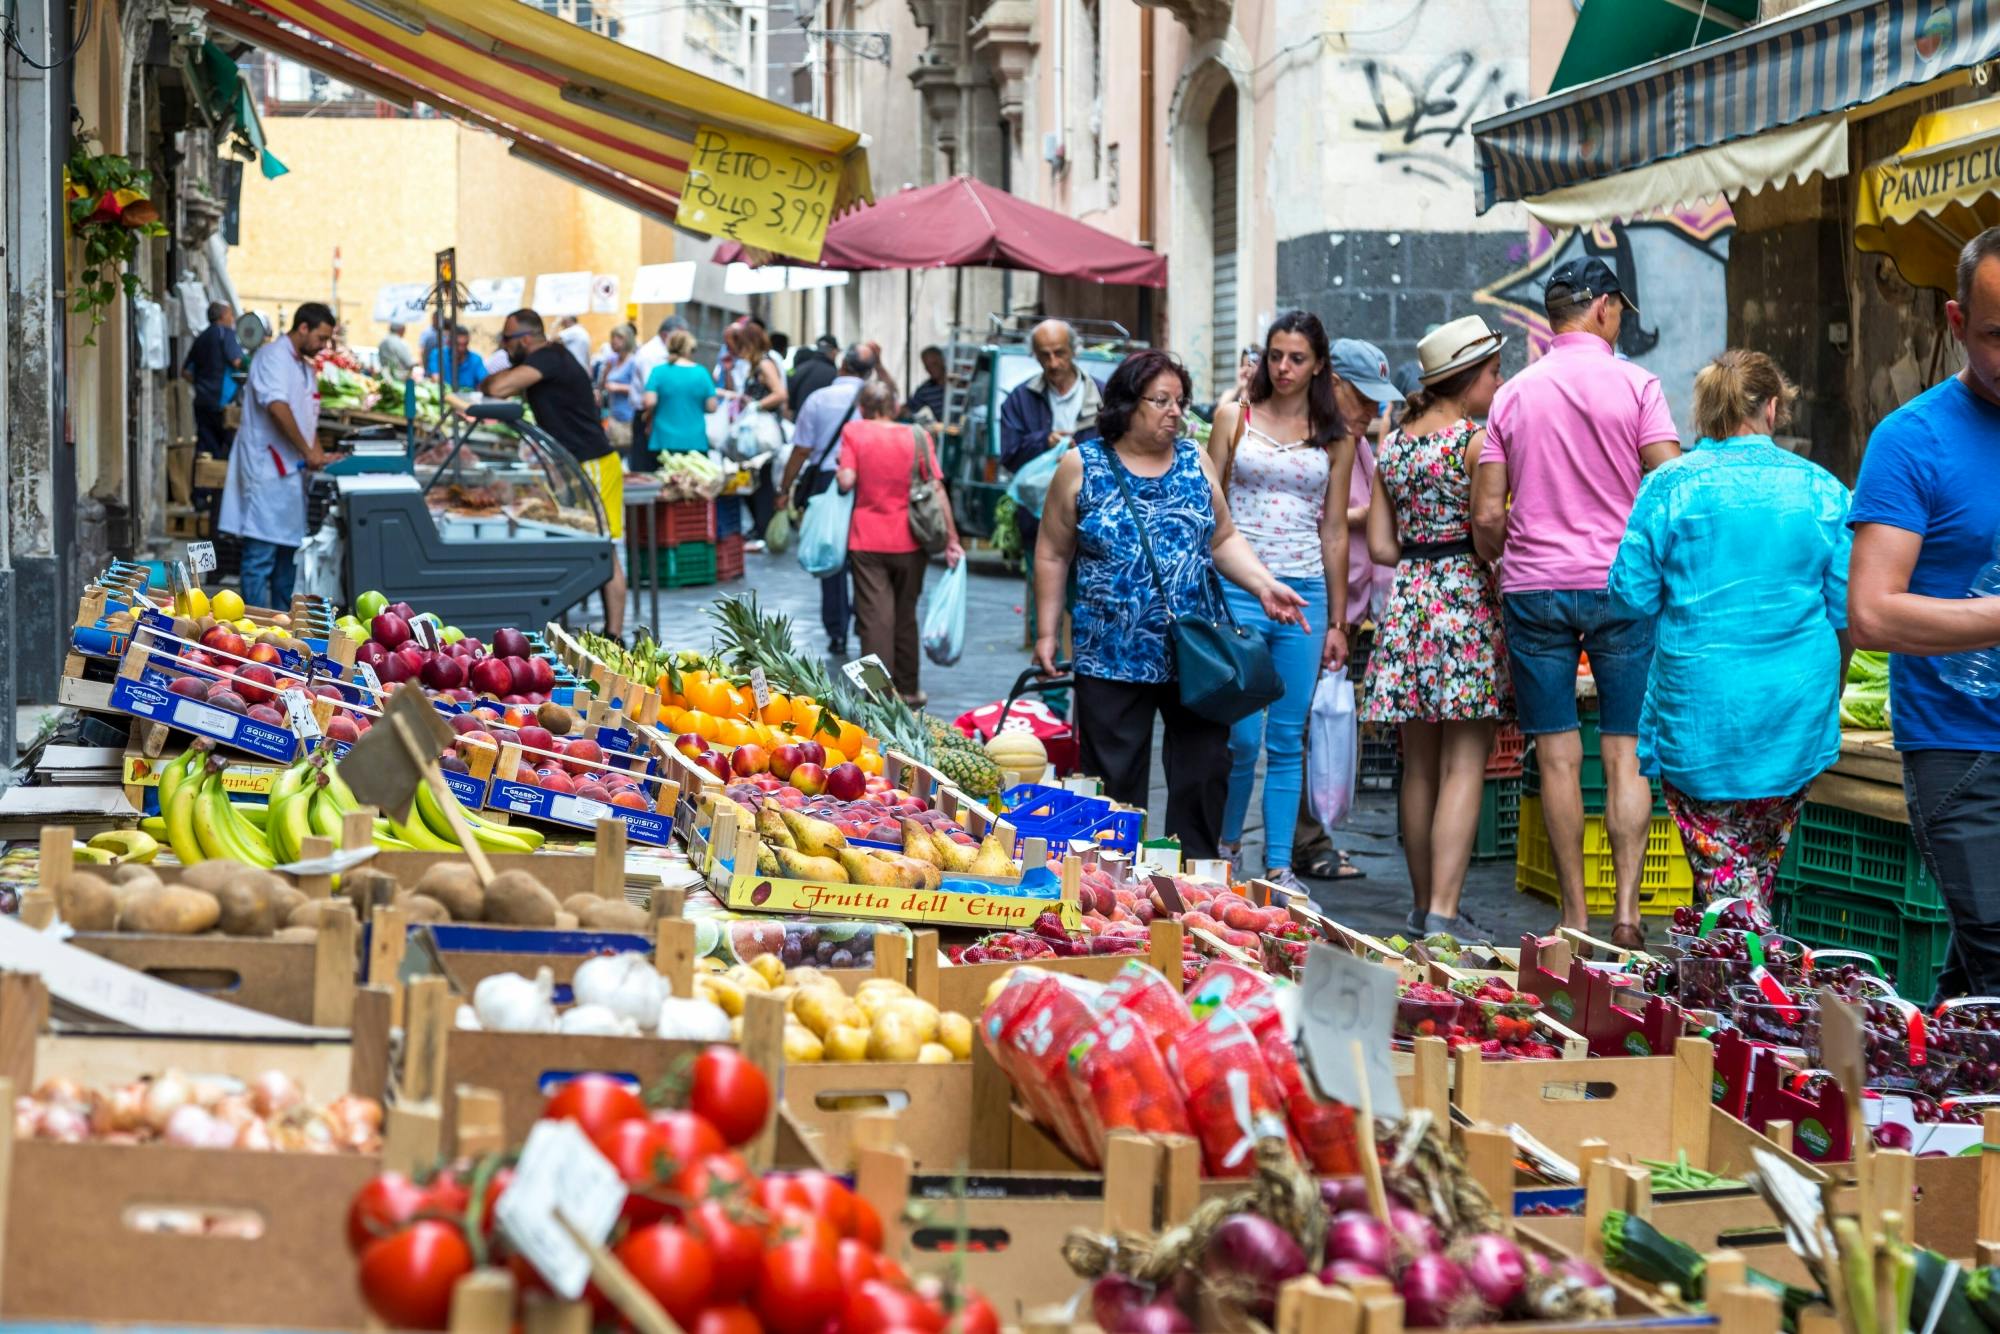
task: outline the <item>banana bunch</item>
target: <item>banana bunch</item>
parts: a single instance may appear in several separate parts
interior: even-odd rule
[[[157,837],[146,829],[119,829],[99,832],[86,843],[79,843],[74,849],[74,861],[80,865],[98,865],[147,864],[154,860],[160,847]]]
[[[340,777],[335,763],[317,753],[286,770],[274,783],[269,805],[272,846],[284,862],[301,858],[303,838],[315,835],[338,841],[345,816],[360,807],[352,792]],[[452,834],[451,825],[438,798],[423,784],[419,784],[408,821],[378,816],[374,824],[374,843],[387,850],[456,853],[464,851]],[[538,831],[499,825],[460,804],[460,812],[481,848],[494,853],[530,853],[541,847],[544,836]]]
[[[388,821],[393,836],[420,851],[457,853],[463,850],[456,838],[441,800],[426,783],[418,783],[408,822]],[[519,827],[500,825],[463,806],[447,788],[447,796],[455,804],[475,840],[484,851],[492,853],[530,853],[539,849],[545,838],[540,832]]]
[[[167,842],[184,866],[208,860],[227,859],[268,869],[278,862],[267,834],[231,803],[221,777],[229,762],[198,743],[161,772],[160,801]]]

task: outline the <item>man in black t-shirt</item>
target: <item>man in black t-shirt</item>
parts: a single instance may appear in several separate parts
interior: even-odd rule
[[[606,632],[612,639],[622,639],[627,581],[617,558],[623,534],[623,466],[604,429],[601,410],[589,373],[562,344],[547,341],[543,321],[535,310],[523,308],[507,315],[499,343],[513,363],[506,369],[489,376],[478,387],[488,397],[524,396],[538,426],[573,455],[599,492],[613,542],[613,571],[603,590],[606,609]]]

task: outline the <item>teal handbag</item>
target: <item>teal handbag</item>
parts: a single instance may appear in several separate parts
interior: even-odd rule
[[[1174,610],[1116,450],[1100,444],[1127,508],[1131,513],[1158,594],[1167,613],[1182,706],[1209,720],[1227,726],[1264,709],[1282,697],[1284,688],[1262,636],[1238,626],[1228,609],[1212,561],[1208,570],[1214,603],[1222,610],[1222,621]]]

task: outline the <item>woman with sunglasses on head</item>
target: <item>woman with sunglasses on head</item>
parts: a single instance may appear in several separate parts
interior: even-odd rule
[[[1142,808],[1149,804],[1154,719],[1164,720],[1163,758],[1167,789],[1163,827],[1190,859],[1216,857],[1228,788],[1229,730],[1182,705],[1169,629],[1173,614],[1222,616],[1215,591],[1218,573],[1253,596],[1261,618],[1304,628],[1318,611],[1268,570],[1233,523],[1216,471],[1196,443],[1185,438],[1191,379],[1176,357],[1150,348],[1127,357],[1105,385],[1097,422],[1102,439],[1081,444],[1062,459],[1047,494],[1035,555],[1037,626],[1035,661],[1046,675],[1056,675],[1059,623],[1073,569],[1074,676],[1082,769],[1101,776],[1111,799]],[[1142,531],[1159,571],[1149,564]]]
[[[1260,562],[1304,603],[1318,632],[1267,617],[1257,598],[1241,588],[1224,589],[1229,611],[1238,623],[1263,637],[1285,688],[1281,700],[1235,724],[1230,737],[1232,763],[1222,831],[1222,854],[1241,865],[1241,841],[1261,750],[1267,754],[1264,794],[1265,875],[1286,888],[1303,889],[1291,866],[1303,773],[1305,726],[1320,671],[1341,666],[1346,656],[1348,534],[1346,505],[1355,441],[1336,405],[1329,341],[1318,317],[1294,309],[1272,323],[1242,399],[1218,407],[1208,445],[1213,469],[1222,479],[1228,508]]]

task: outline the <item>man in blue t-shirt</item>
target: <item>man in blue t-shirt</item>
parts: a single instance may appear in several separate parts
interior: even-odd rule
[[[1991,228],[1966,244],[1957,267],[1956,298],[1945,306],[1952,332],[1964,349],[1966,368],[1898,409],[1876,426],[1864,457],[1848,521],[1854,530],[1849,589],[1849,630],[1857,647],[1891,651],[1891,718],[1896,748],[1903,753],[1906,800],[1913,837],[1940,886],[1955,932],[1937,998],[2000,994],[2000,698],[1980,698],[1956,689],[1941,677],[1944,656],[2000,646],[2000,599],[1966,596],[2000,539],[2000,322],[2000,228]]]
[[[470,350],[470,332],[460,325],[454,328],[450,349],[451,363],[451,381],[446,387],[447,391],[461,389],[477,390],[487,373],[482,359]],[[445,379],[444,349],[433,346],[426,355],[425,370],[430,379]]]

